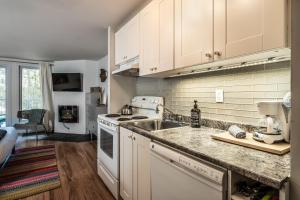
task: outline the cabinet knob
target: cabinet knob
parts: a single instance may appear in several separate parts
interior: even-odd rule
[[[134,138],[133,136],[133,140],[136,140],[135,136]]]
[[[210,53],[206,53],[205,56],[209,58],[212,58],[212,54]]]
[[[157,67],[155,67],[154,70],[157,70]]]
[[[214,54],[215,55],[220,57],[221,55],[222,57],[222,52],[218,51],[215,51]]]

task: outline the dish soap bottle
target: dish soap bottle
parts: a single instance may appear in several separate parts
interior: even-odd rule
[[[200,109],[199,109],[197,104],[197,100],[194,100],[194,107],[191,111],[191,127],[194,128],[200,128],[201,126],[201,122],[200,124],[201,118],[201,113]]]

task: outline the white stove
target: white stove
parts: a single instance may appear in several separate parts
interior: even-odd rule
[[[97,149],[97,155],[98,173],[106,185],[110,190],[116,199],[119,199],[119,134],[120,124],[145,120],[149,120],[162,119],[163,114],[163,110],[162,106],[164,102],[162,97],[141,96],[133,97],[131,104],[134,108],[133,109],[133,115],[107,114],[103,114],[98,116],[98,126]]]

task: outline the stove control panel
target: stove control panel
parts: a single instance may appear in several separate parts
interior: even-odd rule
[[[101,119],[98,118],[98,124],[100,128],[103,127],[110,130],[114,131],[118,131],[118,125],[112,123],[108,121]]]

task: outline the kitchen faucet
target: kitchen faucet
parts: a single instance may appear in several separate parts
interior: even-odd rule
[[[170,117],[168,118],[173,121],[175,121],[181,123],[183,122],[183,116],[178,114],[176,114],[172,111],[164,106],[165,105],[159,104],[158,104],[156,108],[156,110],[157,114],[160,110],[159,109],[160,105],[164,110],[163,111],[163,117],[164,121],[166,119],[164,114],[165,114],[167,110],[167,114],[168,112]]]

